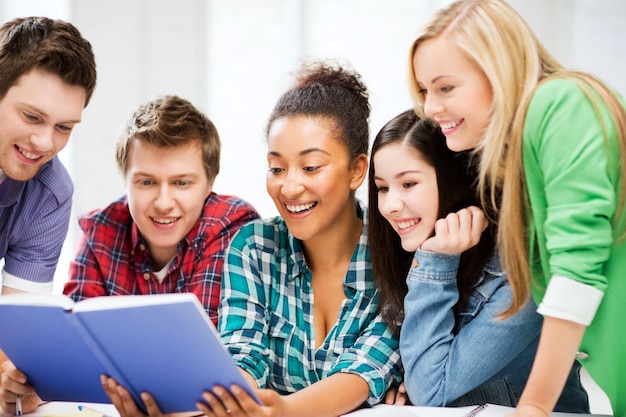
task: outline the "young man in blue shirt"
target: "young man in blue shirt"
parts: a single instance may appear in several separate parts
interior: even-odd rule
[[[80,122],[82,112],[92,96],[96,82],[96,65],[91,45],[71,23],[42,17],[15,18],[0,26],[0,131],[0,259],[5,259],[2,274],[2,294],[18,292],[51,292],[54,273],[69,224],[73,186],[69,175],[57,156],[67,143],[74,126]]]

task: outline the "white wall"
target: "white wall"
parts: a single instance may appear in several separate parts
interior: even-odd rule
[[[0,21],[19,15],[42,14],[71,20],[92,43],[96,56],[99,76],[96,91],[63,156],[75,181],[74,215],[105,205],[125,192],[115,167],[113,153],[116,134],[130,113],[142,102],[161,94],[175,93],[189,99],[215,122],[223,139],[222,168],[215,185],[216,192],[237,195],[253,203],[264,217],[277,212],[266,195],[264,182],[266,167],[263,131],[266,119],[276,99],[289,84],[290,76],[303,58],[334,58],[350,62],[361,73],[370,90],[372,107],[371,136],[391,117],[411,105],[405,85],[407,50],[418,27],[434,9],[449,2],[442,0],[216,0],[0,0]],[[626,55],[624,51],[626,36],[626,2],[618,0],[511,0],[511,4],[525,17],[548,48],[566,65],[595,72],[622,92],[626,92]],[[76,243],[77,227],[73,221],[60,266],[56,290],[60,291]]]

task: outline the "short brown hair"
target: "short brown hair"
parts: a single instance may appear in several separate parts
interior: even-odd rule
[[[190,102],[175,95],[167,95],[144,103],[136,110],[118,137],[116,145],[116,159],[119,171],[123,175],[127,173],[129,153],[133,140],[141,140],[161,148],[176,147],[194,141],[199,141],[202,149],[202,158],[209,181],[213,181],[219,172],[221,145],[217,129],[208,117],[193,106]]]
[[[64,82],[85,88],[86,92],[85,107],[89,102],[96,85],[96,68],[95,59],[91,45],[80,33],[76,27],[69,22],[42,17],[15,18],[0,26],[0,93],[0,98],[4,97],[7,92],[17,81],[20,77],[33,69],[38,68],[59,76]]]

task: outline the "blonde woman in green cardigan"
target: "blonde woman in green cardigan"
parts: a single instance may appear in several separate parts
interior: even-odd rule
[[[440,125],[449,148],[456,151],[474,149],[480,161],[478,184],[484,206],[492,209],[499,226],[498,244],[514,295],[512,305],[502,316],[507,317],[520,310],[531,292],[544,319],[539,346],[530,376],[515,412],[516,416],[548,417],[558,399],[574,360],[579,360],[609,397],[616,416],[626,416],[626,333],[619,330],[626,315],[626,212],[624,208],[624,180],[626,176],[626,121],[625,102],[614,91],[590,74],[565,70],[544,48],[522,19],[508,4],[500,0],[460,0],[439,10],[419,32],[409,52],[410,86],[417,113],[432,118]]]

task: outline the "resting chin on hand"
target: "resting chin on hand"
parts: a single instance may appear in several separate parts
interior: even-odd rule
[[[42,402],[32,386],[27,383],[26,375],[16,369],[12,362],[6,358],[3,352],[0,351],[1,370],[0,381],[0,407],[4,413],[11,414],[16,414],[16,399],[18,394],[22,396],[22,413],[32,413]]]

